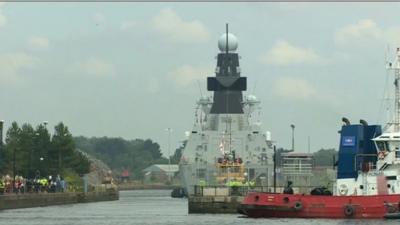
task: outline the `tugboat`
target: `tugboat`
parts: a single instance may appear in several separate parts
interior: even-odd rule
[[[383,133],[380,125],[368,125],[366,121],[360,119],[360,124],[350,124],[349,120],[345,118],[341,119],[344,123],[340,132],[340,138],[339,159],[337,163],[337,180],[333,187],[333,195],[329,196],[325,195],[286,194],[257,192],[251,192],[247,194],[238,210],[249,217],[271,217],[294,218],[386,218],[391,219],[400,217],[400,86],[400,51],[398,47],[395,64],[389,64],[389,68],[394,70],[395,78],[394,82],[395,88],[395,106],[394,119],[386,125]]]

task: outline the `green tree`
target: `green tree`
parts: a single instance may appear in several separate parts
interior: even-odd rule
[[[21,130],[18,125],[15,121],[11,124],[11,127],[7,130],[5,142],[6,142],[5,160],[6,162],[6,171],[10,172],[13,171],[14,164],[15,162],[15,167],[16,171],[14,172],[18,172],[17,169],[18,164],[17,163],[17,151],[19,150],[20,146],[20,138]]]
[[[46,127],[42,124],[41,124],[36,127],[35,131],[35,135],[33,139],[34,145],[34,152],[32,160],[32,172],[31,176],[37,175],[40,173],[41,176],[45,176],[49,175],[51,166],[50,161],[49,155],[48,155],[51,148],[51,137]]]
[[[338,158],[338,152],[334,149],[321,149],[313,154],[315,166],[326,167],[333,167],[334,161],[335,158],[335,162]]]
[[[16,159],[18,163],[18,174],[23,176],[26,177],[30,176],[32,172],[32,168],[33,164],[32,165],[34,146],[34,141],[35,131],[31,125],[26,123],[22,125],[19,135],[19,144],[18,153]]]
[[[49,152],[49,157],[53,164],[53,168],[57,168],[54,172],[59,174],[63,171],[64,161],[67,167],[69,163],[74,157],[74,153],[75,145],[71,134],[66,126],[61,122],[55,126],[54,134],[51,140],[51,144],[52,146]]]
[[[78,175],[82,176],[82,175],[90,172],[90,162],[87,156],[83,153],[79,151],[74,151],[73,155],[71,155],[69,160],[68,163],[68,167],[73,169]]]
[[[143,169],[153,164],[164,164],[168,163],[168,160],[162,156],[159,144],[149,139],[143,140],[144,139],[126,140],[119,138],[111,138],[107,137],[95,138],[97,137],[89,138],[80,136],[74,138],[77,148],[78,148],[99,159],[106,163],[110,168],[117,172],[128,169],[134,177],[141,178]]]

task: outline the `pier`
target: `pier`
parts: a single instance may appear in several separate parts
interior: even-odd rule
[[[86,193],[80,192],[72,192],[50,193],[36,193],[14,194],[8,194],[0,195],[0,210],[11,209],[38,207],[57,205],[73,204],[104,201],[113,201],[119,199],[119,191],[116,189],[109,189],[104,191],[98,192],[90,192]]]

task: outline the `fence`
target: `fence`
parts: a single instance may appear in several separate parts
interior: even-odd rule
[[[250,192],[255,192],[278,193],[283,193],[285,186],[276,186],[275,188],[271,186],[235,186],[231,187],[223,186],[199,186],[194,186],[194,191],[193,195],[196,196],[244,196]],[[316,186],[310,187],[312,186],[294,186],[293,189],[294,193],[309,193]]]

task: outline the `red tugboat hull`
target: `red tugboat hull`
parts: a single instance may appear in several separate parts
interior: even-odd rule
[[[375,219],[378,218],[385,218],[385,215],[399,212],[400,202],[400,195],[385,195],[363,196],[333,196],[307,195],[294,194],[296,195],[263,193],[257,192],[252,192],[247,195],[241,204],[240,208],[238,209],[239,213],[252,217],[268,217],[291,218],[367,218]]]

